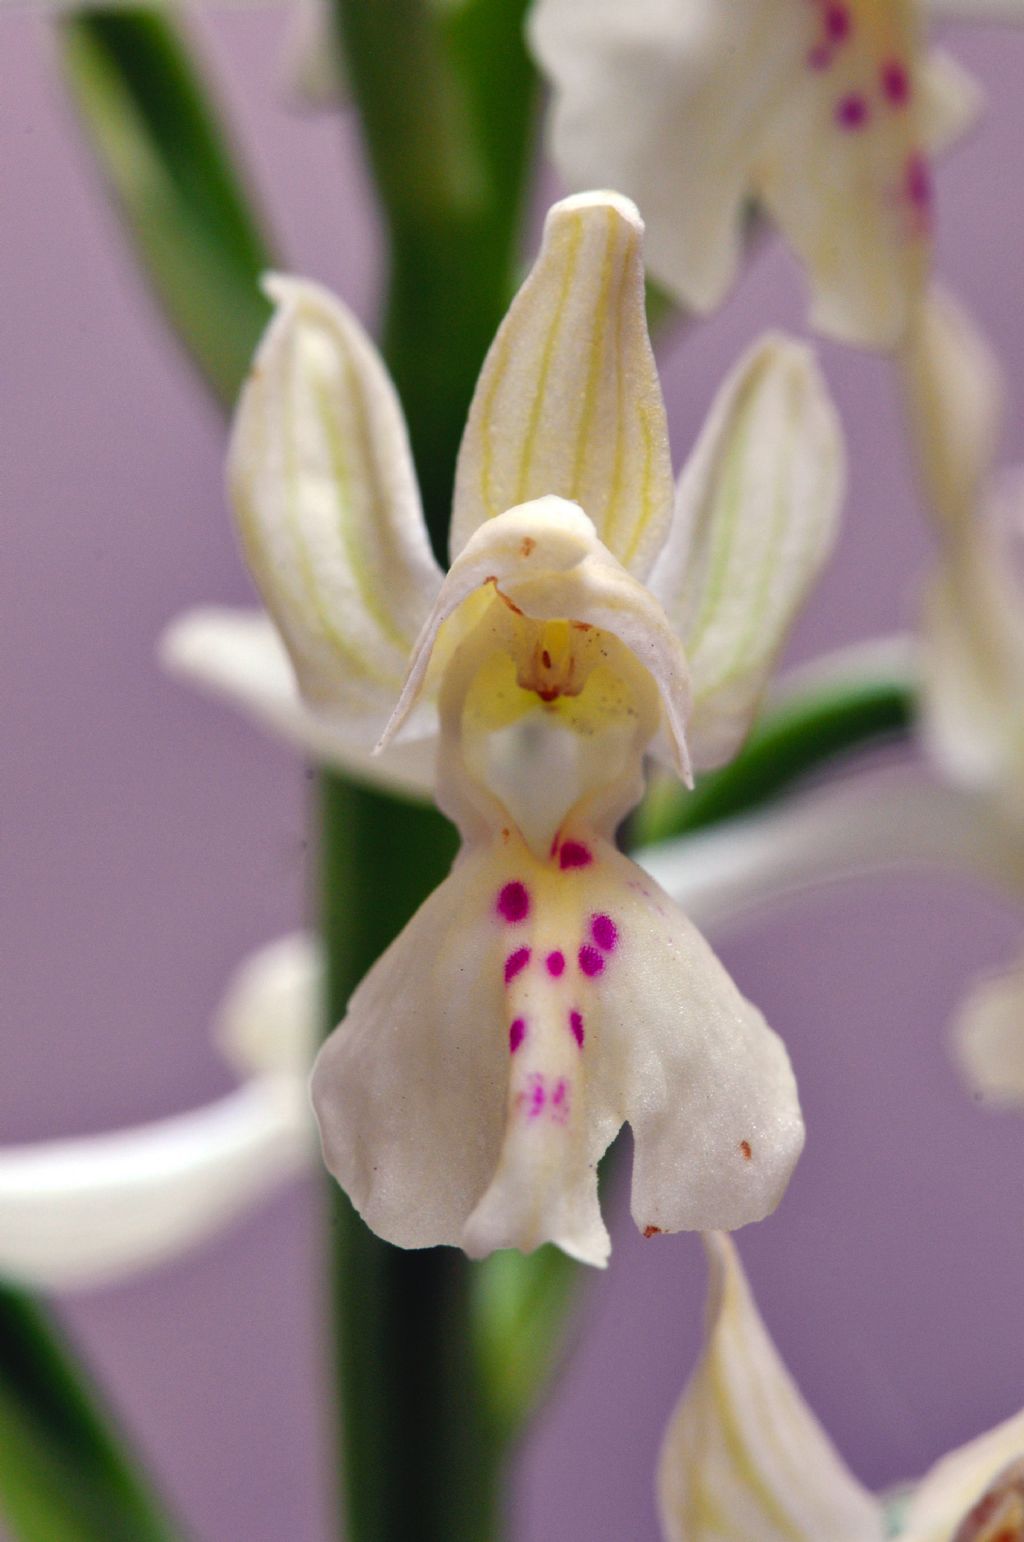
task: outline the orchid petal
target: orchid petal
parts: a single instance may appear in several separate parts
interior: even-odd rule
[[[938,155],[955,146],[977,123],[984,109],[984,94],[975,79],[951,56],[942,49],[932,48],[922,62],[919,72],[920,117],[922,143],[931,154]]]
[[[641,220],[635,206],[612,192],[567,198],[549,210],[539,257],[498,331],[479,378],[459,456],[451,533],[451,553],[456,558],[480,523],[546,493],[581,503],[604,543],[631,573],[643,577],[661,546],[671,513],[672,479],[664,404],[646,326]]]
[[[994,1106],[1024,1108],[1024,962],[1019,962],[1012,969],[989,976],[976,983],[962,1003],[952,1027],[951,1040],[956,1060],[968,1085],[977,1097]]]
[[[1024,1412],[1020,1412],[941,1459],[924,1477],[914,1493],[900,1534],[901,1542],[960,1542],[959,1522],[971,1520],[971,1512],[989,1489],[998,1491],[1003,1485],[999,1481],[1009,1466],[1014,1465],[1014,1481],[1008,1486],[1013,1492],[1013,1523],[1004,1532],[996,1526],[965,1527],[963,1534],[976,1542],[989,1537],[995,1542],[1001,1537],[1017,1536],[1024,1516],[1024,1505],[1021,1501],[1024,1460]],[[994,1522],[996,1516],[984,1517]]]
[[[715,0],[590,0],[538,0],[530,29],[534,47],[555,88],[550,133],[555,161],[574,187],[607,178],[638,201],[648,221],[648,262],[651,272],[695,310],[705,312],[720,304],[736,275],[751,203],[769,211],[809,271],[815,325],[844,340],[886,348],[899,341],[926,276],[931,244],[931,181],[926,152],[967,115],[963,82],[939,66],[927,79],[914,8],[907,0],[826,7],[790,0],[736,0],[724,7]]]
[[[315,110],[343,106],[349,98],[349,84],[341,64],[341,46],[331,22],[331,14],[328,0],[293,0],[289,29],[286,42],[284,71],[289,95],[297,104]]]
[[[496,592],[515,608],[536,619],[566,619],[610,632],[629,648],[655,681],[660,693],[674,764],[681,775],[688,776],[685,724],[689,701],[686,663],[679,641],[658,601],[620,565],[597,538],[591,521],[577,506],[557,497],[545,497],[508,511],[478,527],[451,567],[417,644],[403,692],[381,743],[386,744],[404,723],[429,682],[449,659],[456,636],[441,630],[472,594]]]
[[[711,1272],[705,1352],[671,1419],[658,1464],[659,1501],[665,1542],[834,1542],[881,1542],[886,1533],[881,1505],[847,1470],[787,1370],[759,1314],[733,1243],[725,1236],[706,1237]]]
[[[948,293],[934,287],[921,305],[900,358],[910,425],[925,486],[932,506],[952,533],[975,519],[994,464],[1003,412],[1004,386],[999,360],[966,311]]]
[[[844,479],[843,445],[837,415],[810,350],[785,338],[770,336],[759,341],[737,365],[718,394],[705,427],[680,480],[673,528],[649,581],[683,639],[692,676],[693,706],[688,728],[695,765],[704,770],[732,757],[746,733],[790,625],[834,542]]]
[[[377,716],[382,724],[404,675],[409,648],[436,594],[440,578],[424,524],[404,422],[394,389],[372,344],[348,309],[319,286],[275,275],[265,286],[278,307],[264,336],[237,409],[228,459],[228,485],[247,561],[289,653],[303,698],[313,707],[342,721]]]
[[[952,781],[993,798],[1012,819],[1024,820],[1024,778],[1022,772],[1024,737],[1024,616],[1012,561],[1010,521],[1024,503],[1021,484],[1007,483],[1003,502],[999,497],[945,541],[938,572],[926,590],[921,629],[923,736],[930,754]]]
[[[160,662],[169,675],[196,686],[215,697],[228,700],[263,727],[300,750],[314,763],[330,766],[366,784],[384,787],[412,798],[429,798],[433,793],[437,722],[436,708],[432,702],[421,703],[404,739],[391,745],[385,754],[375,755],[372,750],[380,729],[379,712],[369,712],[363,719],[351,712],[338,719],[306,703],[300,694],[291,661],[274,624],[264,612],[210,607],[190,611],[173,620],[158,643]]]
[[[188,1113],[112,1133],[0,1149],[0,1275],[23,1284],[52,1290],[95,1285],[156,1265],[201,1242],[272,1193],[310,1164],[315,1148],[305,1084],[317,1016],[318,955],[306,938],[288,938],[250,959],[229,988],[221,1010],[221,1024],[233,1059],[252,1071],[245,1084],[213,1104]]]
[[[804,1136],[792,1073],[782,1044],[740,994],[698,934],[662,893],[607,841],[592,835],[568,843],[571,860],[542,862],[507,828],[486,844],[472,845],[353,995],[346,1019],[326,1043],[314,1069],[313,1096],[328,1166],[376,1233],[403,1247],[457,1243],[476,1256],[506,1245],[529,1251],[549,1239],[580,1260],[602,1265],[609,1245],[597,1205],[596,1163],[624,1121],[632,1124],[635,1143],[633,1214],[646,1233],[719,1225],[735,1227],[760,1218],[778,1203]]]

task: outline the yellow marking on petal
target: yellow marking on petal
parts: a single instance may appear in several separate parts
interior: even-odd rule
[[[571,224],[567,255],[558,300],[542,351],[535,392],[526,434],[521,452],[517,491],[513,504],[525,502],[528,495],[528,479],[537,435],[545,402],[546,389],[557,338],[561,328],[567,301],[577,272],[584,225],[582,217],[578,215]]]
[[[403,657],[408,653],[410,644],[383,603],[370,571],[364,548],[364,532],[354,518],[351,470],[343,437],[336,424],[332,411],[332,390],[320,379],[315,388],[315,399],[320,423],[327,445],[333,473],[339,488],[338,528],[349,569],[355,581],[364,610]],[[358,438],[373,466],[372,486],[378,498],[381,479],[373,438],[369,430],[367,405],[361,382],[355,370],[350,355],[346,352],[344,356],[345,383],[357,421]],[[384,509],[372,509],[370,516],[383,522]]]
[[[606,343],[609,315],[609,297],[614,269],[614,254],[617,213],[610,205],[606,211],[607,240],[603,257],[596,305],[594,330],[591,337],[582,411],[577,429],[574,465],[568,497],[579,501],[580,484],[586,473],[592,424],[600,387],[606,369]],[[618,439],[621,430],[617,421],[616,430]],[[582,227],[582,221],[577,220],[578,229]],[[622,286],[620,275],[619,292]]]

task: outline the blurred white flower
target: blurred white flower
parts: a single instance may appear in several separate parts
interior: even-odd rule
[[[1024,529],[1024,479],[1019,472],[994,484],[993,468],[1003,404],[1002,381],[992,352],[965,312],[948,296],[933,291],[916,318],[901,360],[914,445],[934,518],[939,552],[925,586],[920,633],[907,656],[920,691],[922,740],[936,781],[902,773],[868,774],[720,830],[646,851],[642,863],[702,925],[718,925],[775,901],[780,895],[854,875],[919,865],[975,873],[1020,900],[1024,895],[1024,571],[1019,550]],[[1024,961],[972,987],[954,1019],[953,1051],[971,1089],[984,1101],[1024,1107]],[[818,679],[850,673],[844,654],[819,665]]]
[[[596,1161],[626,1119],[635,1127],[634,1215],[647,1231],[746,1223],[777,1204],[804,1136],[785,1050],[681,914],[613,845],[614,827],[642,793],[644,753],[651,747],[680,772],[728,759],[744,734],[792,616],[832,540],[843,471],[835,414],[807,350],[778,337],[756,344],[726,384],[674,494],[663,403],[645,326],[640,216],[614,193],[568,199],[550,211],[541,253],[485,360],[459,456],[447,578],[431,555],[398,401],[372,345],[346,309],[317,286],[276,278],[269,286],[278,306],[237,409],[228,478],[246,556],[291,664],[290,720],[311,712],[349,755],[407,741],[438,745],[438,801],[464,837],[456,868],[369,974],[316,1064],[314,1094],[328,1164],[374,1230],[402,1246],[458,1243],[474,1254],[553,1240],[577,1257],[601,1264],[610,1246],[597,1204]]]
[[[704,1353],[672,1416],[661,1451],[658,1474],[659,1505],[665,1542],[878,1542],[895,1534],[907,1542],[1020,1542],[1024,1537],[1024,1413],[1020,1413],[940,1460],[912,1491],[892,1531],[894,1506],[861,1485],[846,1466],[802,1396],[766,1330],[731,1239],[718,1234],[705,1238],[711,1266]]]
[[[763,212],[780,228],[809,273],[813,324],[833,337],[870,346],[891,347],[902,338],[928,274],[933,226],[932,157],[960,135],[979,111],[979,91],[946,54],[927,49],[922,36],[927,6],[912,0],[637,0],[535,0],[528,34],[552,86],[549,140],[556,163],[572,187],[610,183],[637,199],[649,226],[648,259],[652,274],[690,309],[704,314],[722,302],[738,272],[751,217]],[[1006,2],[985,9],[1024,21],[1024,5]],[[974,15],[982,7],[941,7]]]
[[[219,1047],[242,1080],[237,1090],[198,1110],[111,1133],[0,1148],[0,1277],[34,1287],[58,1290],[99,1284],[153,1267],[210,1237],[314,1162],[316,1142],[306,1083],[317,1040],[321,967],[318,949],[307,937],[298,934],[283,938],[252,956],[233,976],[219,1010],[215,1030]]]

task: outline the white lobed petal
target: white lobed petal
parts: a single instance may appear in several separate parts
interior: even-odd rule
[[[231,982],[220,1010],[220,1031],[231,1058],[250,1075],[244,1085],[215,1102],[187,1113],[111,1133],[0,1148],[0,1276],[33,1287],[57,1290],[98,1285],[157,1265],[211,1237],[311,1164],[316,1147],[305,1084],[317,1020],[320,970],[317,951],[307,938],[289,937],[250,958]]]
[[[710,1276],[705,1347],[702,1358],[672,1416],[659,1458],[657,1490],[665,1542],[870,1542],[881,1542],[887,1533],[881,1505],[849,1472],[787,1371],[758,1311],[734,1245],[725,1235],[707,1236]]]
[[[204,606],[181,615],[168,626],[159,642],[160,663],[168,673],[236,706],[257,723],[287,741],[315,763],[335,768],[362,782],[383,787],[413,798],[428,798],[433,794],[437,722],[436,709],[432,702],[421,703],[405,737],[379,756],[373,750],[381,728],[381,714],[373,711],[362,719],[348,712],[340,720],[306,703],[300,694],[291,662],[274,624],[264,612]]]
[[[395,391],[374,346],[352,314],[322,287],[296,279],[273,275],[265,284],[277,307],[258,350],[236,412],[228,457],[228,487],[247,563],[289,652],[303,699],[341,722],[386,713],[403,678],[409,649],[435,597],[441,579],[424,524],[404,422]]]
[[[843,442],[837,414],[810,350],[784,337],[769,335],[758,342],[737,365],[719,391],[699,440],[680,479],[673,527],[649,581],[683,640],[692,677],[693,704],[688,729],[694,764],[702,770],[731,759],[746,733],[774,663],[802,601],[834,544],[845,477]]]
[[[1018,962],[1013,968],[990,975],[976,982],[960,1005],[952,1026],[951,1041],[955,1058],[967,1084],[977,1097],[996,1107],[1024,1108],[1024,962]]]
[[[479,524],[511,508],[550,493],[577,502],[585,509],[603,542],[629,571],[643,578],[660,547],[671,515],[672,479],[665,408],[646,325],[641,218],[633,204],[612,192],[594,192],[563,200],[548,211],[540,254],[498,331],[480,374],[459,455],[451,533],[451,554],[457,558]]]
[[[402,1247],[458,1244],[476,1256],[507,1245],[528,1251],[548,1240],[590,1264],[604,1263],[609,1245],[597,1205],[597,1161],[625,1121],[634,1133],[633,1214],[645,1233],[747,1224],[776,1206],[804,1141],[793,1075],[782,1044],[740,994],[699,935],[662,892],[608,842],[588,833],[571,865],[540,862],[510,830],[465,850],[445,883],[431,896],[355,993],[346,1018],[324,1046],[313,1073],[313,1098],[328,1166],[374,1231]]]

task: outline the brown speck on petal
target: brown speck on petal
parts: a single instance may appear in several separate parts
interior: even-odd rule
[[[644,1226],[643,1233],[644,1238],[649,1238],[663,1234],[663,1229],[654,1225]]]
[[[525,558],[529,557],[535,548],[537,543],[533,537],[525,536],[521,544],[521,555]]]
[[[750,1142],[743,1139],[740,1143],[740,1150],[744,1159],[749,1162],[752,1158],[752,1148]]]

